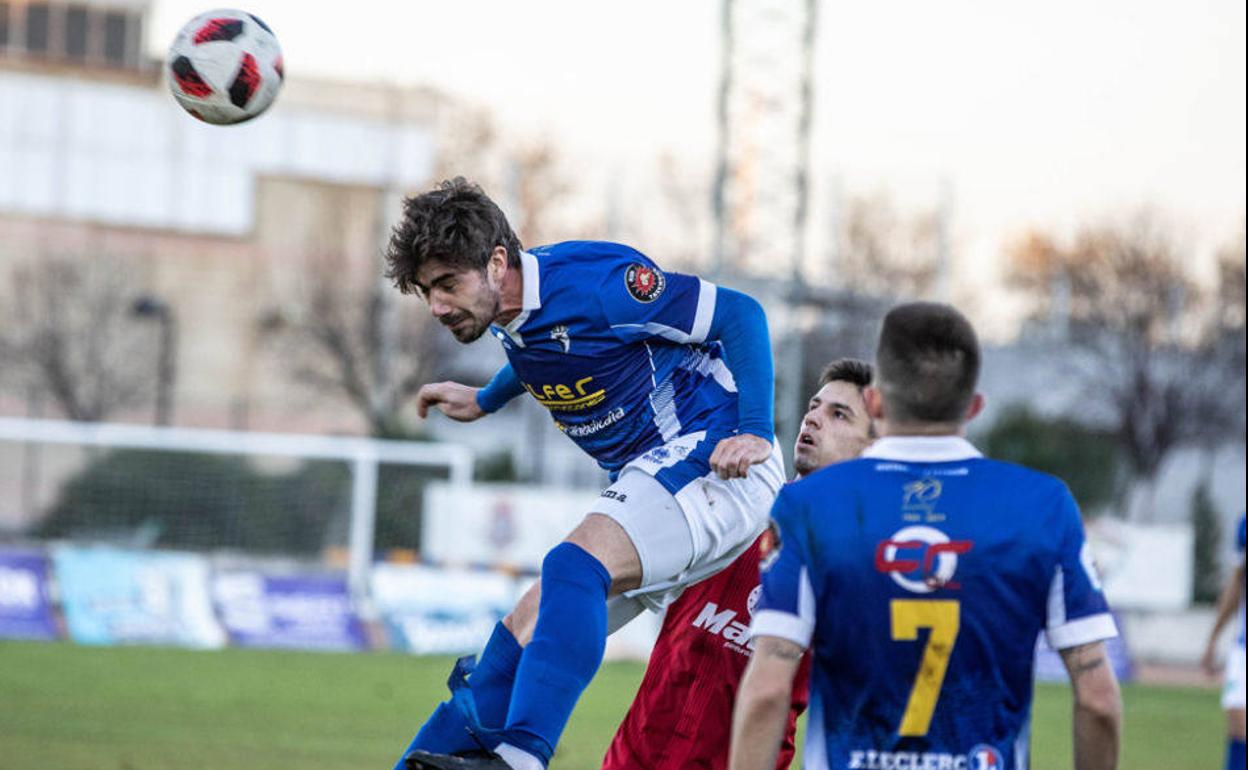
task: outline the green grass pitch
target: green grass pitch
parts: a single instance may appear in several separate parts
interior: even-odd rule
[[[65,644],[0,642],[0,768],[7,770],[364,770],[388,770],[428,709],[442,696],[450,659],[380,654],[349,655],[235,650],[204,652],[156,648],[90,648]],[[1123,769],[1221,768],[1224,724],[1215,690],[1135,686],[1125,687],[1126,721]],[[595,770],[642,674],[640,664],[607,663],[583,698],[552,766],[553,770]],[[1069,695],[1065,687],[1040,686],[1034,715],[1033,765],[1039,770],[1060,770],[1071,767]]]

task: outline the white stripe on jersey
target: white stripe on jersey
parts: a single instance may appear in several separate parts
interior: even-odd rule
[[[1027,719],[1022,726],[1014,742],[1015,766],[1016,770],[1029,770],[1031,717],[1029,712]]]
[[[699,279],[700,283],[699,297],[690,336],[690,341],[700,343],[705,341],[709,332],[715,309],[717,296],[717,288],[715,284],[710,283],[703,279]]]
[[[679,436],[682,427],[676,412],[674,387],[670,381],[664,382],[662,386],[658,386],[655,377],[656,371],[651,346],[647,342],[645,345],[651,367],[652,389],[648,399],[655,414],[654,421],[664,441],[669,442]]]
[[[1064,582],[1064,571],[1061,565],[1057,565],[1050,585],[1048,600],[1046,627],[1050,629],[1058,627],[1066,623],[1065,591]]]
[[[650,335],[662,338],[678,344],[685,344],[704,341],[694,339],[694,337],[674,327],[655,322],[648,322],[643,324],[612,324],[611,329],[640,329]]]
[[[701,351],[694,359],[683,362],[680,367],[704,376],[709,376],[715,380],[717,384],[727,392],[736,393],[737,389],[734,377],[722,358],[714,357]]]

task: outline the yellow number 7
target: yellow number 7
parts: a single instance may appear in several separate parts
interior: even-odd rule
[[[890,601],[892,639],[898,641],[912,641],[917,639],[919,628],[931,628],[930,634],[899,730],[900,736],[924,736],[928,731],[960,626],[960,604],[954,600],[918,600],[897,599]]]

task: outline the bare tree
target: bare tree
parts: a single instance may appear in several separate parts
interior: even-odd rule
[[[415,434],[403,416],[403,406],[421,385],[431,380],[453,353],[446,332],[428,320],[428,313],[416,302],[402,302],[388,311],[386,303],[394,301],[384,293],[390,291],[367,270],[352,271],[348,261],[323,255],[310,260],[305,280],[285,314],[261,319],[275,341],[279,359],[291,378],[313,392],[342,400],[362,417],[371,435],[384,438],[407,438]],[[397,312],[399,333],[390,336],[385,329],[385,312]]]
[[[512,192],[517,210],[513,224],[522,243],[538,244],[561,240],[568,237],[559,230],[564,223],[560,218],[562,206],[572,189],[557,149],[548,137],[520,143],[509,151],[510,171],[514,176]]]
[[[889,197],[881,194],[852,197],[845,203],[836,261],[832,268],[838,284],[859,294],[890,297],[919,297],[928,295],[934,288],[939,277],[940,239],[938,211],[924,211],[908,217],[899,212]]]
[[[59,412],[72,420],[98,421],[154,398],[158,346],[152,325],[138,322],[133,315],[134,301],[146,293],[125,260],[108,256],[55,256],[33,259],[14,268],[3,314],[2,335],[6,361],[12,361],[17,383],[49,397]]]
[[[1180,446],[1211,446],[1234,435],[1234,426],[1242,422],[1240,402],[1230,394],[1242,392],[1243,373],[1225,342],[1233,335],[1225,320],[1236,317],[1229,310],[1221,321],[1188,271],[1188,262],[1172,233],[1154,213],[1145,209],[1123,223],[1102,223],[1085,227],[1067,244],[1037,231],[1029,234],[1010,248],[1010,283],[1029,292],[1039,315],[1059,318],[1065,342],[1073,347],[1089,399],[1106,412],[1140,494],[1134,503],[1124,498],[1129,514],[1151,519],[1153,488],[1165,459]],[[1238,336],[1242,338],[1242,311],[1238,323]]]
[[[557,146],[550,137],[522,137],[505,134],[498,126],[494,117],[487,109],[453,102],[446,107],[439,123],[437,159],[434,168],[435,180],[462,176],[479,184],[507,210],[510,222],[524,244],[546,243],[566,237],[561,231],[567,215],[565,203],[573,188],[571,175]]]

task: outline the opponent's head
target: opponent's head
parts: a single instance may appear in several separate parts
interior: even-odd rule
[[[915,302],[900,305],[892,309],[884,319],[876,354],[876,385],[866,391],[867,405],[872,417],[883,422],[882,431],[894,434],[961,434],[964,424],[982,410],[983,399],[975,390],[980,367],[980,350],[974,329],[961,313],[948,304]]]
[[[832,361],[824,370],[819,381],[820,388],[810,400],[794,450],[794,467],[799,476],[804,476],[829,464],[857,457],[874,439],[873,427],[864,402],[864,389],[872,382],[872,366],[859,360],[845,358]]]
[[[480,337],[500,314],[503,280],[511,270],[519,274],[521,245],[502,211],[477,185],[458,177],[441,183],[435,190],[405,199],[402,220],[393,228],[386,256],[387,276],[403,294],[418,292],[427,299],[434,316],[450,329],[459,342],[471,342]]]

